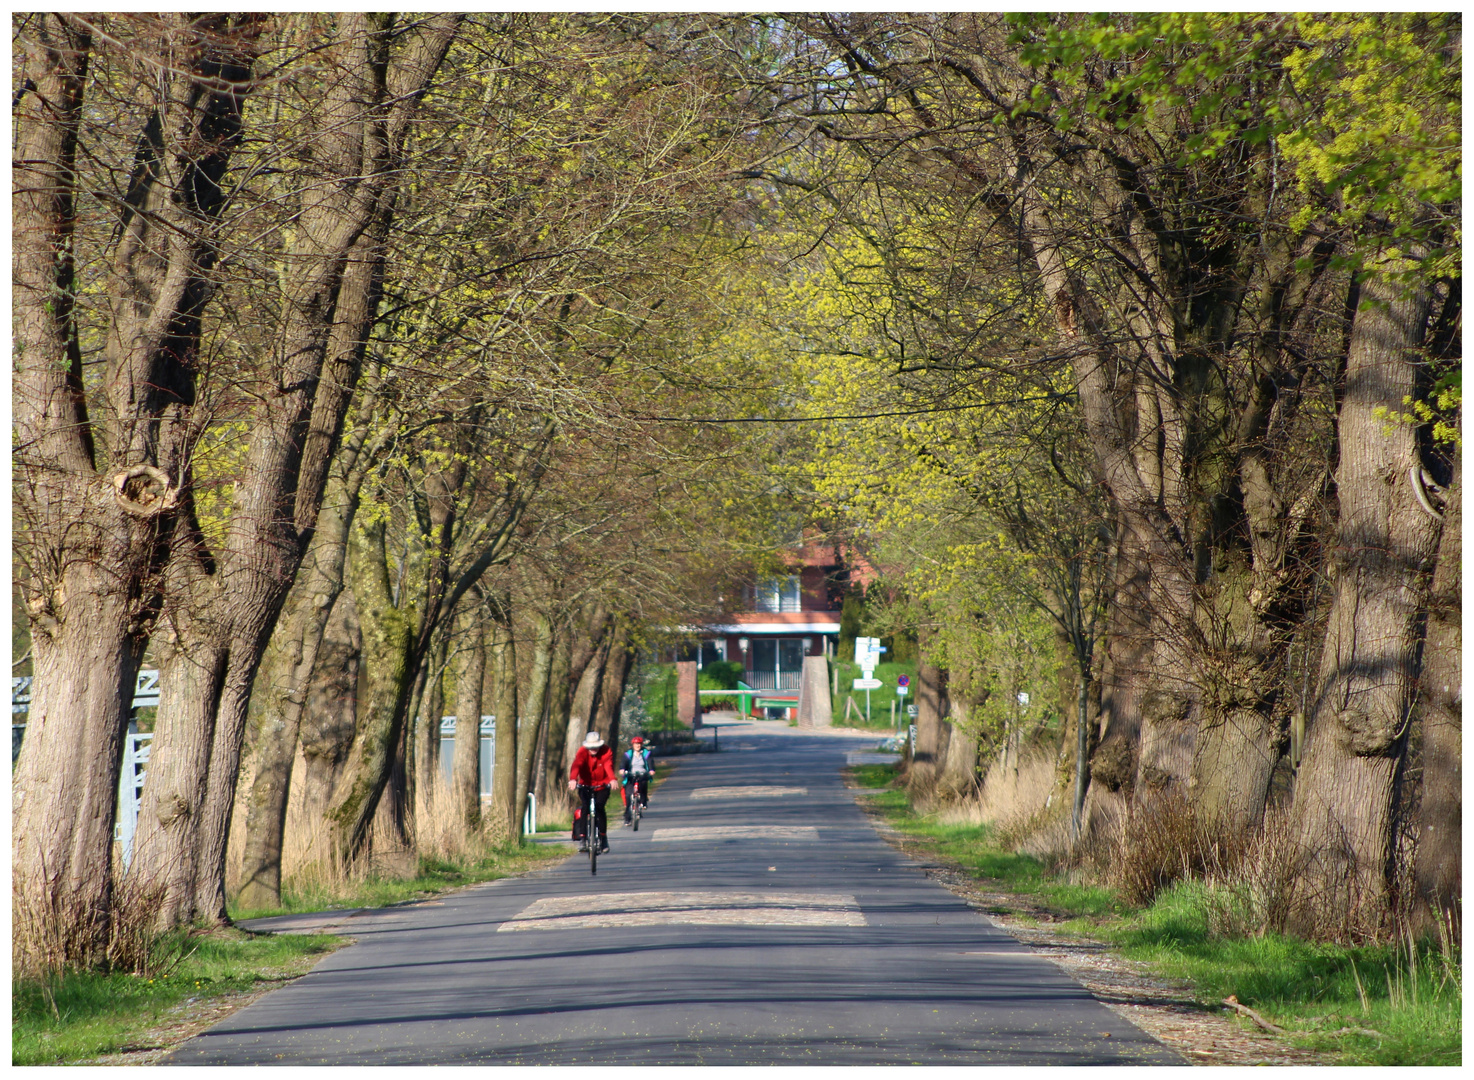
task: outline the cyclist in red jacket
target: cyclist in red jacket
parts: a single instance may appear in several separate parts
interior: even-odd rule
[[[613,751],[596,731],[589,731],[571,766],[569,788],[576,791],[580,813],[574,820],[574,839],[581,841],[579,851],[588,851],[586,823],[581,812],[586,806],[591,790],[594,798],[596,819],[601,839],[599,853],[608,852],[606,805],[613,785],[618,782]]]

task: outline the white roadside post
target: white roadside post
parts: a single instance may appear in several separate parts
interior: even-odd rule
[[[896,693],[898,698],[905,698],[909,692],[909,676],[905,674],[898,675]],[[892,715],[893,723],[896,727],[899,735],[899,718],[896,712],[895,706],[900,703],[893,703]],[[910,715],[915,715],[914,707],[910,709]]]

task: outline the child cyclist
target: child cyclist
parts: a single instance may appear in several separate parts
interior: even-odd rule
[[[631,810],[634,798],[639,797],[641,807],[648,807],[648,791],[649,781],[653,773],[653,753],[644,747],[643,736],[635,735],[631,741],[631,748],[623,756],[620,776],[624,784],[624,819],[627,824],[632,820]]]

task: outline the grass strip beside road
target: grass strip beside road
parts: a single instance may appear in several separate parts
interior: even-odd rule
[[[12,979],[12,1063],[18,1065],[81,1063],[117,1054],[116,1063],[147,1063],[260,995],[306,973],[323,956],[348,942],[340,936],[254,934],[231,927],[216,931],[168,935],[157,944],[150,970],[144,973],[66,972],[43,979]],[[234,920],[327,910],[372,908],[412,902],[469,885],[516,875],[568,856],[567,848],[529,842],[516,847],[496,847],[462,859],[421,857],[416,875],[406,878],[378,875],[283,888],[283,906],[270,910],[230,912]]]
[[[41,979],[12,980],[12,1061],[15,1066],[77,1063],[115,1054],[144,1056],[168,1050],[196,1032],[202,1013],[206,1024],[215,1021],[206,1008],[210,1003],[234,998],[238,1008],[256,995],[305,974],[320,958],[343,944],[343,939],[327,936],[271,936],[224,930],[201,936],[174,935],[159,944],[159,966],[150,974],[70,972]]]
[[[862,765],[848,771],[857,786],[875,791],[864,802],[930,857],[966,872],[993,892],[1014,898],[994,909],[998,914],[1030,917],[1053,923],[1051,929],[1111,944],[1126,958],[1144,963],[1166,976],[1190,982],[1200,1003],[1217,1008],[1230,996],[1282,1029],[1292,1044],[1329,1055],[1331,1063],[1351,1065],[1461,1065],[1461,956],[1446,956],[1433,942],[1349,946],[1311,942],[1276,933],[1234,935],[1214,931],[1214,912],[1221,912],[1228,899],[1199,882],[1186,882],[1158,896],[1148,908],[1133,907],[1104,885],[1070,883],[1036,858],[1004,850],[991,840],[988,826],[943,823],[914,809],[908,793],[893,785],[899,771],[896,765]]]

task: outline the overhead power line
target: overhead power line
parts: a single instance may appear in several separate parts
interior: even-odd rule
[[[1071,400],[1075,396],[1073,392],[1058,392],[1021,398],[1014,398],[964,404],[860,414],[831,414],[798,416],[705,418],[684,416],[645,415],[632,418],[645,421],[702,424],[788,423],[819,422],[833,420],[857,420],[914,416],[1043,401]]]

